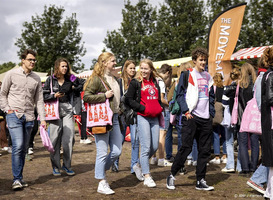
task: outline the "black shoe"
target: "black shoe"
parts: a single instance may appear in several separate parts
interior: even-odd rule
[[[25,181],[21,180],[20,182],[23,187],[28,187],[29,186]]]
[[[181,168],[179,171],[180,176],[181,175],[185,175],[187,172],[188,171],[184,168]]]
[[[119,172],[119,171],[115,164],[112,164],[112,172]]]
[[[172,174],[170,174],[167,178],[167,184],[166,185],[168,189],[173,190],[175,189],[175,183],[174,185],[175,180],[176,180]]]
[[[207,185],[205,180],[203,179],[199,180],[201,181],[197,181],[196,188],[198,190],[202,190],[209,191],[214,190],[214,187],[213,186],[209,186]]]
[[[239,171],[239,176],[241,176],[249,178],[251,177],[251,173],[248,171],[241,171],[240,173]]]
[[[173,163],[175,158],[173,156],[169,158],[166,158],[166,160],[172,163]]]

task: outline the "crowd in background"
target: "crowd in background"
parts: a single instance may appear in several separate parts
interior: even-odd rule
[[[99,180],[97,192],[104,194],[114,194],[106,179],[106,171],[110,169],[115,172],[119,172],[119,158],[122,152],[122,146],[125,140],[126,131],[129,127],[131,139],[131,172],[148,187],[157,187],[150,170],[150,165],[157,165],[163,167],[171,167],[170,173],[167,177],[167,188],[171,190],[175,189],[175,174],[187,174],[186,165],[196,166],[196,190],[213,190],[214,186],[208,186],[205,180],[206,168],[209,164],[215,165],[226,164],[221,173],[237,173],[241,176],[250,177],[246,184],[261,193],[268,198],[272,197],[273,155],[272,118],[270,110],[273,105],[273,48],[267,48],[258,62],[258,67],[246,62],[240,66],[234,66],[226,82],[221,73],[217,73],[212,77],[206,70],[208,54],[205,49],[197,48],[192,53],[192,61],[182,64],[178,68],[176,81],[172,79],[173,75],[172,67],[166,64],[162,65],[160,69],[156,70],[151,60],[147,59],[140,60],[139,71],[136,71],[136,63],[132,60],[127,60],[122,67],[120,79],[112,74],[116,65],[116,58],[112,53],[104,52],[99,56],[92,74],[86,81],[78,78],[71,74],[71,68],[68,61],[64,57],[55,61],[54,75],[48,77],[42,89],[43,101],[46,102],[58,99],[60,118],[56,120],[48,121],[48,132],[55,151],[50,154],[53,176],[61,176],[61,170],[71,176],[76,174],[72,168],[72,159],[75,131],[73,114],[80,116],[79,121],[81,138],[80,143],[90,145],[92,141],[86,136],[91,132],[86,126],[87,114],[87,104],[94,104],[104,102],[108,99],[113,113],[112,125],[107,126],[107,132],[103,134],[95,134],[96,153],[95,170],[95,178]],[[15,158],[17,154],[17,139],[13,138],[11,113],[21,113],[16,110],[7,110],[2,104],[0,112],[0,146],[3,151],[8,151]],[[262,134],[240,131],[243,115],[249,101],[254,98],[256,100],[258,108],[261,113]],[[30,155],[34,153],[34,139],[40,123],[36,117],[42,113],[36,107],[32,109],[35,117],[34,123],[22,148],[21,152],[27,156],[23,159],[31,159]],[[20,189],[27,186],[20,173],[20,178],[14,177],[12,189]],[[31,51],[22,58],[22,62],[28,61],[35,65],[35,54]],[[3,80],[4,87],[1,91],[2,103],[5,95],[9,103],[7,80]],[[177,134],[178,142],[177,154],[173,155],[173,133],[175,129]],[[231,122],[235,109],[239,117],[235,123]],[[13,163],[13,174],[17,171]],[[29,54],[32,58],[27,60]],[[61,161],[61,153],[64,153]]]

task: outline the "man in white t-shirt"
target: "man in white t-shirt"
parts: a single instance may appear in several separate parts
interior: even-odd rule
[[[209,160],[211,151],[212,133],[212,119],[215,115],[214,102],[215,96],[214,98],[213,81],[209,73],[205,71],[205,68],[208,56],[207,50],[202,48],[196,48],[192,53],[192,59],[195,66],[191,71],[181,74],[177,89],[177,101],[183,114],[182,121],[182,146],[179,150],[172,165],[171,172],[167,179],[167,189],[175,189],[174,181],[174,177],[179,170],[184,167],[184,164],[188,156],[192,150],[193,140],[196,139],[198,148],[198,157],[196,171],[196,177],[197,181],[196,186],[196,190],[214,190],[214,187],[207,185],[205,179],[207,163]]]

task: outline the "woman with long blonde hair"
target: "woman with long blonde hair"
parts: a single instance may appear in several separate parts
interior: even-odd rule
[[[141,148],[140,159],[138,163],[133,166],[133,169],[137,177],[140,181],[144,181],[144,185],[151,187],[156,187],[156,185],[150,174],[149,160],[156,151],[158,147],[159,139],[159,120],[158,118],[162,111],[160,89],[156,79],[159,76],[154,67],[152,61],[148,59],[145,59],[140,62],[140,73],[136,78],[131,81],[126,95],[125,96],[126,103],[137,113],[137,132],[139,136],[139,140]]]
[[[112,119],[113,123],[112,126],[107,126],[107,133],[103,134],[95,134],[96,152],[95,174],[95,178],[100,180],[97,191],[98,193],[107,194],[113,194],[115,193],[110,187],[106,179],[106,171],[109,170],[115,160],[120,156],[122,148],[122,135],[120,129],[118,117],[119,108],[120,100],[120,92],[119,85],[112,73],[116,64],[116,59],[113,53],[105,52],[100,55],[96,64],[95,65],[93,73],[87,81],[84,88],[85,92],[83,98],[84,102],[91,103],[98,103],[105,102],[108,98],[110,102],[110,107],[114,114]],[[108,146],[111,148],[108,154]],[[103,85],[105,84],[108,89]]]

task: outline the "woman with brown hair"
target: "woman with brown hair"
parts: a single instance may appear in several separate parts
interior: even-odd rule
[[[55,151],[52,153],[50,153],[50,157],[54,176],[61,176],[60,170],[63,169],[67,175],[74,175],[75,173],[71,167],[72,151],[74,143],[74,132],[75,134],[74,120],[70,98],[71,96],[73,83],[70,80],[71,73],[70,72],[71,69],[68,61],[64,58],[60,58],[55,61],[54,72],[52,76],[48,77],[45,83],[43,90],[44,101],[51,101],[59,99],[59,111],[60,119],[54,120],[49,121],[50,134],[50,138]],[[63,147],[63,164],[61,168],[60,156],[60,152],[61,144]],[[51,83],[54,94],[51,93]]]
[[[215,158],[209,161],[211,162],[208,163],[216,164],[225,163],[227,162],[227,158],[226,156],[227,154],[226,149],[225,134],[223,126],[222,127],[219,123],[217,124],[213,123],[213,146]],[[223,109],[222,98],[224,89],[223,82],[223,77],[221,73],[216,73],[213,78],[214,82],[215,100],[215,108],[216,112],[215,116],[216,118],[219,117],[219,118],[223,117]],[[221,159],[220,156],[220,135],[222,139],[223,138],[224,138],[223,145],[223,155]],[[215,122],[215,118],[214,121],[212,122]]]
[[[139,140],[141,148],[140,158],[139,162],[135,164],[133,168],[137,178],[141,181],[145,180],[144,181],[144,185],[151,187],[156,187],[156,185],[150,174],[149,160],[156,151],[158,147],[159,139],[159,120],[158,118],[162,111],[160,89],[156,79],[159,77],[159,76],[154,67],[152,61],[148,59],[145,59],[140,62],[140,74],[136,78],[131,81],[129,86],[128,91],[125,96],[126,103],[137,113],[137,132],[139,136]]]

